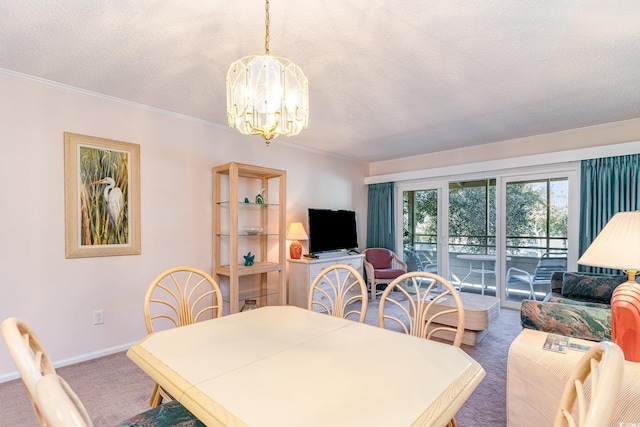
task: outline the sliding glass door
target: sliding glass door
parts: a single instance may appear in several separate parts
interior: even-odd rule
[[[441,271],[446,271],[446,266],[443,266],[443,251],[441,245],[443,232],[446,236],[446,229],[443,229],[443,223],[446,228],[446,221],[442,222],[440,213],[445,209],[441,195],[443,195],[442,184],[436,184],[429,186],[402,186],[400,190],[402,205],[402,246],[403,258],[408,266],[408,271],[417,271],[422,270],[442,275]]]
[[[523,298],[542,298],[550,290],[550,280],[541,273],[544,268],[538,266],[543,263],[548,271],[576,268],[577,250],[570,242],[577,242],[579,165],[569,164],[557,168],[541,167],[524,174],[511,170],[496,172],[493,178],[464,177],[445,181],[427,181],[396,185],[396,199],[403,202],[396,206],[396,218],[402,218],[402,224],[397,224],[397,235],[402,237],[401,245],[404,258],[409,264],[409,270],[425,269],[445,277],[461,291],[500,297],[503,306],[517,309]]]
[[[502,251],[505,255],[504,285],[501,296],[504,301],[510,303],[518,303],[524,299],[543,299],[550,290],[550,282],[552,271],[565,271],[567,267],[569,240],[569,178],[566,174],[544,176],[536,175],[508,177],[502,180],[502,195],[504,202],[504,217],[501,243]]]
[[[447,221],[449,233],[448,239],[449,279],[460,291],[495,295],[496,281],[495,269],[496,261],[496,179],[490,179],[450,181],[448,185],[448,196],[449,208]]]

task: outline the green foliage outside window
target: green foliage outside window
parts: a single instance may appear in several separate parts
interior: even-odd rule
[[[551,248],[561,248],[566,245],[568,215],[567,202],[567,178],[549,179],[508,184],[506,194],[506,217],[507,253],[514,254],[529,250],[539,254]],[[479,181],[451,182],[449,186],[449,240],[450,250],[454,252],[479,253],[495,253],[496,217],[496,187],[495,180],[477,180]],[[403,215],[404,219],[403,236],[404,247],[409,248],[421,243],[435,247],[437,242],[437,190],[422,190],[403,192]]]

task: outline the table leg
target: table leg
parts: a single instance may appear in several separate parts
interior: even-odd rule
[[[461,286],[463,282],[472,274],[473,270],[472,261],[470,261],[470,263],[469,272],[465,275],[461,281]]]

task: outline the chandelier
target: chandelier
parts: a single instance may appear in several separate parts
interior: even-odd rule
[[[279,135],[293,136],[298,134],[308,125],[308,81],[301,69],[292,62],[284,58],[271,55],[269,51],[269,0],[266,0],[265,11],[266,16],[265,54],[258,54],[244,57],[231,64],[226,77],[227,103],[227,114],[230,127],[234,127],[244,134],[263,136],[268,147],[271,140]]]

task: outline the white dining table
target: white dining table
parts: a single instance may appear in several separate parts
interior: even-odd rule
[[[154,333],[143,339],[128,350],[127,355],[152,378],[208,426],[351,426],[445,426],[467,399],[485,375],[484,369],[461,349],[448,344],[432,341],[291,306],[269,306]]]

